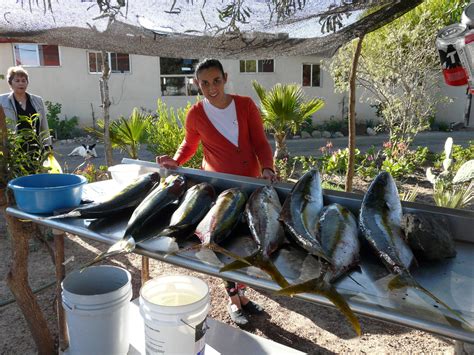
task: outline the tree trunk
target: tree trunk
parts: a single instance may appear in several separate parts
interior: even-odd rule
[[[27,265],[28,255],[28,241],[32,231],[31,222],[20,222],[17,218],[6,215],[7,225],[12,241],[12,263],[6,280],[7,284],[14,296],[18,305],[22,312],[28,325],[38,350],[38,354],[56,354],[53,338],[43,314],[34,294],[29,286]]]
[[[354,175],[355,157],[356,124],[355,109],[355,97],[356,91],[355,87],[356,83],[356,74],[358,62],[360,55],[362,43],[364,37],[363,33],[359,38],[357,43],[356,52],[355,50],[350,76],[350,83],[349,99],[348,132],[348,147],[349,151],[347,171],[345,185],[345,192],[352,192],[353,179]]]
[[[6,119],[2,106],[0,106],[0,145],[1,143],[0,150],[0,189],[5,189],[7,185],[8,181],[8,166],[7,168],[8,155],[9,153],[7,148],[8,138]],[[3,194],[0,196],[0,200],[2,200],[2,206],[7,204],[4,200],[5,196]]]
[[[102,75],[100,81],[100,89],[103,112],[104,126],[104,141],[105,155],[106,165],[109,166],[113,165],[112,149],[110,139],[110,116],[109,109],[111,105],[109,94],[109,90],[108,81],[110,77],[110,68],[108,60],[108,55],[106,51],[101,51],[102,63]]]
[[[275,149],[274,158],[275,160],[280,159],[284,159],[289,157],[289,155],[286,143],[286,133],[284,132],[276,132],[274,133],[275,143]]]

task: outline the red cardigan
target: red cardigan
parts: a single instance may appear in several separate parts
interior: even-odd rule
[[[236,108],[239,131],[237,147],[225,138],[215,127],[208,118],[204,110],[202,101],[193,105],[187,114],[185,127],[186,131],[185,137],[174,157],[180,166],[185,163],[194,155],[201,141],[203,147],[204,156],[201,169],[212,171],[254,177],[259,177],[263,168],[269,168],[274,170],[272,151],[264,132],[262,120],[258,108],[250,97],[232,95]]]

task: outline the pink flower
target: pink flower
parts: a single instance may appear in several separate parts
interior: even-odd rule
[[[408,147],[406,143],[404,142],[399,142],[397,145],[398,150],[402,152],[407,150]]]
[[[392,145],[390,141],[386,142],[383,143],[383,148],[389,149],[393,146]]]
[[[331,141],[327,141],[326,146],[326,148],[330,149],[333,148],[333,145]]]

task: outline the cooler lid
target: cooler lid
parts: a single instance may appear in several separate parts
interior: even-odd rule
[[[474,28],[474,2],[471,2],[470,4],[466,6],[462,14],[461,21],[462,24],[464,24],[469,28]]]

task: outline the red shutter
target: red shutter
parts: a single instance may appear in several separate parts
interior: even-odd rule
[[[38,45],[38,49],[40,54],[40,65],[45,66],[59,66],[60,64],[59,54],[59,50],[57,45]]]

